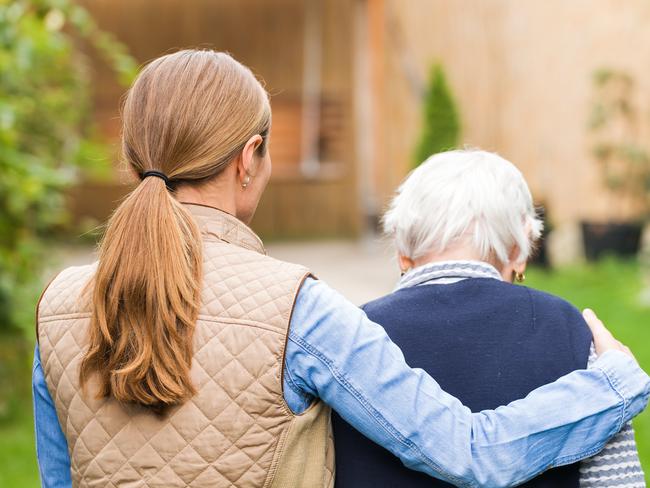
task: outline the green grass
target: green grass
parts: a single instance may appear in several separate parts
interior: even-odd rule
[[[650,372],[650,309],[640,305],[638,299],[641,287],[641,280],[638,265],[634,262],[622,262],[610,260],[593,265],[583,265],[552,272],[535,269],[528,271],[527,285],[562,296],[580,308],[588,307],[593,308],[618,339],[630,346],[643,368]],[[21,407],[11,420],[0,422],[0,487],[37,488],[39,484],[34,449],[34,440],[29,397],[21,400]],[[644,412],[635,421],[636,436],[642,461],[646,467],[650,466],[650,413]],[[27,370],[25,375],[19,373],[18,378],[25,378],[30,374]]]
[[[0,334],[0,487],[35,488],[39,486],[39,480],[35,454],[30,386],[32,339],[24,339],[18,334]]]
[[[40,486],[35,454],[32,418],[30,412],[31,406],[26,404],[24,413],[11,420],[0,424],[0,476],[0,487],[35,488]]]

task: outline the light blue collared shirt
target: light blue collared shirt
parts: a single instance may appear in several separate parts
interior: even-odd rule
[[[572,463],[594,454],[629,420],[645,408],[650,394],[650,379],[629,356],[617,351],[604,353],[589,370],[577,371],[532,392],[527,397],[492,411],[472,413],[456,399],[442,391],[437,383],[422,370],[408,367],[400,350],[390,341],[383,328],[370,321],[363,312],[321,281],[307,279],[299,292],[291,321],[285,367],[285,398],[293,412],[300,413],[316,398],[321,398],[357,429],[398,456],[407,466],[460,486],[507,486],[523,482],[551,467]],[[54,405],[47,388],[37,347],[35,354],[33,381],[37,452],[43,486],[49,488],[70,487],[70,463],[66,441],[58,422]]]

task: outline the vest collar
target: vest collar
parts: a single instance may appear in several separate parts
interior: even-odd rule
[[[234,216],[217,208],[199,204],[181,202],[190,213],[195,217],[202,235],[214,237],[224,242],[231,244],[266,255],[266,251],[262,242],[252,229]]]

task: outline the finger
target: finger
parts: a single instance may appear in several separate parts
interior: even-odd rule
[[[608,337],[613,337],[601,321],[592,310],[587,308],[583,312],[583,316],[588,325],[592,332],[594,338],[599,337],[605,338]]]

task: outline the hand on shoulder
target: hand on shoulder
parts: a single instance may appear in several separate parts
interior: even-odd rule
[[[585,309],[583,312],[583,316],[588,325],[591,330],[597,355],[599,356],[609,350],[618,350],[628,355],[637,361],[630,349],[615,338],[591,309]]]

